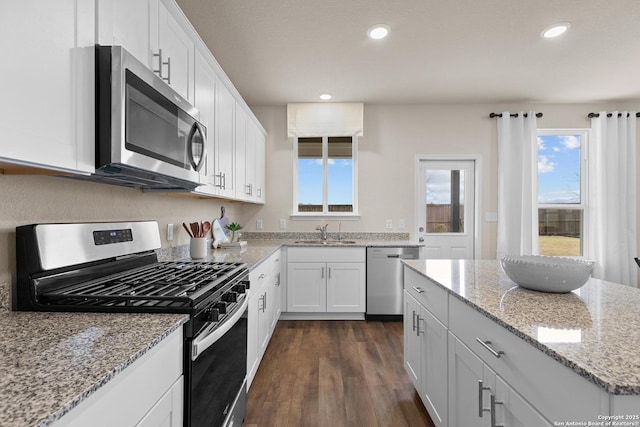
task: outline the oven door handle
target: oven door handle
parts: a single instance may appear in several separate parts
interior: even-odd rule
[[[197,337],[192,344],[192,351],[191,358],[193,362],[208,348],[212,345],[232,328],[243,315],[248,305],[248,298],[245,298],[239,309],[218,328],[213,331],[212,333]]]

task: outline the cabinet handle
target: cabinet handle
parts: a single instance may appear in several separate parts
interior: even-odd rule
[[[421,288],[414,286],[411,287],[418,293],[424,293],[424,290]]]
[[[221,173],[215,175],[215,178],[219,179],[219,183],[215,185],[218,188],[224,188],[223,185],[223,174]]]
[[[170,86],[171,83],[171,57],[167,58],[167,62],[164,64],[167,65],[168,72],[167,74],[167,78],[165,79]]]
[[[264,298],[263,313],[266,311],[267,303],[267,294],[265,291]]]
[[[416,322],[416,334],[419,338],[421,331],[420,330],[420,322],[421,320],[424,321],[424,317],[422,320],[419,314],[416,317],[417,321]],[[423,331],[422,331],[423,334],[425,332]]]
[[[252,184],[248,184],[245,186],[246,188],[245,194],[249,195],[250,196],[251,196],[253,192],[252,189]]]
[[[325,267],[322,267],[321,270],[321,278],[324,278],[325,276]]]
[[[257,191],[257,195],[258,197],[262,197],[261,194],[261,188],[258,188]]]
[[[496,424],[496,405],[502,405],[503,403],[504,402],[496,401],[495,395],[491,393],[490,397],[490,401],[491,427],[505,427],[503,426],[505,425],[501,424],[500,425]]]
[[[416,329],[416,313],[414,309],[412,312],[412,331],[415,331]]]
[[[481,419],[483,416],[483,412],[491,412],[491,408],[483,408],[483,393],[486,389],[490,391],[490,387],[485,387],[482,380],[478,380],[478,415]]]
[[[491,341],[484,341],[477,337],[476,340],[479,343],[493,355],[497,358],[499,358],[503,355],[506,353],[503,351],[498,351],[492,348],[491,345]]]
[[[226,173],[222,173],[223,182],[222,187],[225,191],[226,189]]]
[[[331,269],[329,266],[328,271],[328,278],[331,279]]]
[[[280,273],[277,273],[276,277],[276,281],[275,285],[279,287],[281,283],[279,282],[281,281],[280,277]]]
[[[155,57],[158,57],[158,69],[154,69],[153,72],[158,74],[158,76],[162,78],[162,64],[163,66],[162,57],[162,49],[160,49],[159,48],[158,53],[153,53],[154,58]]]

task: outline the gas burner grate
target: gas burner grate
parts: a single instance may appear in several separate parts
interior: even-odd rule
[[[183,307],[191,307],[213,294],[228,281],[246,271],[246,265],[235,263],[172,262],[160,262],[120,273],[73,284],[40,294],[39,298],[53,304],[110,307],[152,307],[172,309]]]

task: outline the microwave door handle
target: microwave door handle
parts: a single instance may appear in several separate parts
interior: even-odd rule
[[[205,134],[203,129],[201,125],[196,121],[195,121],[191,128],[188,138],[187,145],[188,143],[188,150],[189,160],[192,166],[195,171],[199,171],[203,166],[206,155],[206,143]],[[201,134],[202,142],[202,150],[200,159],[196,162],[193,151],[194,147],[194,138],[197,133]]]
[[[191,358],[194,362],[203,352],[217,341],[227,332],[233,327],[244,314],[248,305],[248,298],[245,298],[239,309],[234,313],[232,317],[225,320],[223,324],[212,332],[208,334],[206,332],[201,336],[195,338],[192,344],[192,353]]]

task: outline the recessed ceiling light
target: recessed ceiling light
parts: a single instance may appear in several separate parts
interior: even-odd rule
[[[327,93],[323,94],[322,94],[319,96],[321,100],[330,100],[332,97],[332,95]]]
[[[541,32],[541,36],[544,38],[554,38],[559,36],[565,33],[572,25],[568,22],[559,22],[548,27]]]
[[[377,24],[368,29],[367,34],[370,38],[378,40],[378,39],[382,39],[388,36],[390,30],[389,26],[388,26],[384,24]]]

